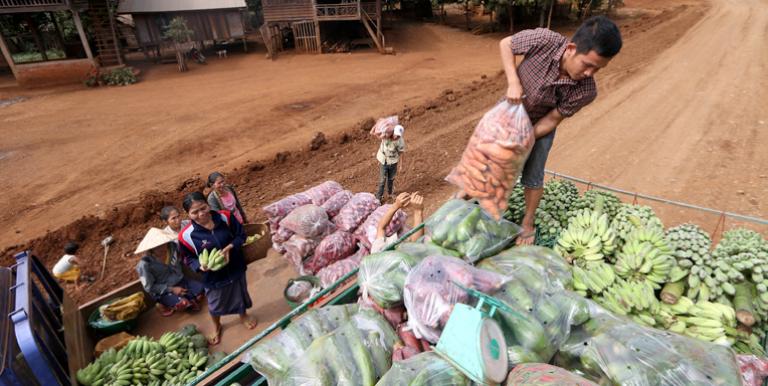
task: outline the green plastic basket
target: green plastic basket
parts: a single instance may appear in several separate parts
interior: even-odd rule
[[[109,321],[102,319],[98,308],[91,313],[88,319],[88,325],[97,332],[104,335],[110,335],[125,331],[129,331],[136,327],[137,323],[137,318],[120,321]]]
[[[284,298],[289,306],[294,309],[302,305],[302,302],[297,302],[289,297],[287,292],[290,287],[296,282],[301,281],[305,281],[310,283],[314,287],[320,287],[320,282],[319,278],[310,275],[306,275],[295,278],[289,279],[285,287],[284,292]]]

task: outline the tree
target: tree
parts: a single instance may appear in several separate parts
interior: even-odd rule
[[[185,17],[177,16],[172,19],[169,24],[165,27],[164,38],[173,41],[176,52],[177,62],[179,66],[179,71],[183,72],[187,70],[186,59],[181,47],[181,44],[189,42],[194,33],[187,25]]]

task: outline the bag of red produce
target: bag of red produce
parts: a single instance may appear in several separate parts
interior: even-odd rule
[[[326,210],[329,218],[335,217],[339,212],[349,201],[353,195],[349,190],[343,190],[336,193],[321,205],[322,208]]]
[[[379,200],[371,193],[363,192],[354,195],[349,201],[340,211],[336,217],[334,217],[334,224],[340,229],[347,232],[351,232],[355,230],[380,204]]]
[[[307,204],[294,210],[283,219],[280,223],[280,227],[289,230],[298,235],[307,238],[319,238],[331,233],[335,230],[335,226],[328,219],[326,211],[317,205]]]
[[[387,212],[393,205],[387,204],[379,207],[370,214],[360,226],[358,226],[354,233],[355,238],[363,245],[370,249],[376,238],[378,225],[381,220]],[[398,209],[385,229],[386,237],[396,234],[403,226],[407,219],[407,215],[404,210]]]
[[[743,386],[759,386],[763,385],[765,379],[768,374],[768,359],[752,355],[737,355],[737,359],[741,372]]]
[[[311,188],[303,193],[311,198],[311,203],[318,206],[324,203],[335,194],[343,190],[343,187],[337,182],[329,180]]]
[[[375,136],[381,139],[389,137],[394,133],[394,127],[398,125],[399,121],[398,116],[390,116],[378,119],[375,124],[371,129],[370,134]]]
[[[335,262],[321,269],[316,275],[320,279],[321,287],[326,288],[334,283],[353,270],[358,267],[362,258],[367,252],[366,250],[362,249],[350,256],[341,260]]]
[[[509,195],[524,166],[535,140],[532,124],[522,104],[511,104],[504,100],[486,113],[478,124],[465,150],[459,163],[445,179],[458,187],[466,194],[477,199],[481,207],[498,221],[507,208]]]
[[[265,206],[262,208],[263,210],[271,220],[278,222],[292,211],[301,206],[312,203],[311,197],[304,193],[298,193],[289,196]]]
[[[408,325],[418,339],[425,339],[432,343],[437,343],[441,333],[456,303],[462,303],[469,304],[471,299],[468,293],[453,283],[491,295],[500,290],[508,278],[500,274],[476,268],[458,258],[443,256],[429,256],[423,260],[409,273],[405,281],[404,294],[404,302],[409,316]]]
[[[318,242],[312,239],[308,239],[297,235],[293,235],[288,241],[283,244],[283,248],[288,252],[303,259],[313,254]]]
[[[276,231],[272,233],[272,239],[273,243],[284,243],[288,241],[294,234],[295,233],[286,228],[278,226]]]
[[[564,385],[575,386],[598,386],[597,384],[562,368],[542,363],[524,363],[516,366],[508,375],[506,382],[506,386],[560,386]]]
[[[316,272],[332,263],[350,256],[354,252],[355,244],[353,236],[347,232],[338,230],[324,238],[316,247],[313,255],[306,261],[304,265],[307,270],[312,272]]]

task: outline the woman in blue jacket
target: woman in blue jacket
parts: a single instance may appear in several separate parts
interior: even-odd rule
[[[222,326],[220,319],[222,315],[238,314],[245,326],[249,329],[255,328],[257,323],[247,317],[246,310],[252,307],[252,302],[247,290],[246,275],[246,264],[242,251],[242,246],[246,238],[242,224],[228,211],[211,211],[204,194],[195,191],[184,198],[183,206],[191,221],[179,234],[180,251],[187,265],[192,269],[202,273],[208,307],[214,326],[214,334],[209,337],[209,344],[214,345],[220,343]],[[217,272],[202,268],[198,256],[205,250],[211,251],[216,248],[223,253],[227,264]]]

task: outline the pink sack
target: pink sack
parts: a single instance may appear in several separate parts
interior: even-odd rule
[[[296,254],[286,251],[283,255],[291,264],[298,275],[304,276],[310,273],[304,268],[303,263],[303,258]]]
[[[339,212],[349,201],[353,195],[349,190],[343,190],[338,192],[331,197],[325,202],[321,206],[327,213],[329,218],[335,217]]]
[[[297,193],[263,207],[263,210],[271,220],[278,222],[296,208],[311,203],[312,201],[311,197],[303,193]]]
[[[390,116],[378,119],[375,124],[370,130],[370,134],[375,136],[381,139],[387,138],[392,136],[394,132],[394,127],[399,124],[398,116]]]
[[[272,239],[273,243],[277,242],[278,243],[284,243],[290,239],[294,234],[295,233],[291,231],[286,228],[278,226],[276,231],[272,233]]]
[[[349,201],[340,211],[336,217],[334,217],[334,222],[338,228],[347,232],[353,232],[380,204],[379,200],[372,194],[364,192],[355,194]]]
[[[326,181],[305,191],[304,194],[310,197],[312,204],[317,205],[321,205],[338,192],[343,190],[343,187],[338,183],[334,181]]]
[[[333,232],[335,229],[334,225],[328,219],[326,211],[317,205],[307,204],[294,210],[283,219],[280,223],[280,228],[289,230],[300,236],[313,239],[322,237]]]
[[[455,285],[457,283],[464,287],[471,288],[491,295],[499,290],[508,279],[503,275],[473,267],[459,258],[442,256],[429,256],[413,269],[406,278],[403,295],[404,303],[409,315],[408,325],[418,339],[424,339],[432,343],[437,343],[441,333],[456,303],[467,303],[470,299],[466,291]]]
[[[446,177],[447,181],[457,186],[471,197],[478,199],[479,205],[497,221],[508,207],[508,198],[534,144],[534,133],[532,124],[522,104],[513,105],[505,100],[487,112],[479,122],[462,155],[460,162]]]
[[[539,363],[524,363],[516,366],[508,375],[505,385],[510,386],[559,386],[563,385],[576,386],[598,386],[597,384],[565,369],[547,364]]]
[[[337,231],[323,238],[315,250],[314,255],[307,260],[304,265],[307,270],[314,273],[334,262],[346,258],[354,252],[355,245],[353,236],[350,233],[342,231]]]
[[[321,287],[326,288],[334,283],[348,273],[358,267],[362,258],[362,253],[358,252],[349,257],[335,262],[321,269],[316,276],[320,279]]]
[[[754,355],[737,355],[737,360],[739,364],[742,376],[742,382],[743,386],[761,386],[768,375],[768,359],[759,357]]]
[[[378,225],[381,220],[391,207],[390,203],[377,208],[374,212],[370,214],[362,224],[357,228],[353,234],[358,242],[370,249],[376,238]],[[399,209],[395,213],[393,217],[385,229],[386,236],[388,237],[396,233],[402,228],[406,221],[407,215],[404,211]]]
[[[288,241],[283,244],[283,248],[285,249],[286,253],[290,253],[294,256],[297,256],[303,259],[313,254],[318,242],[312,239],[305,238],[298,235],[293,235]]]

